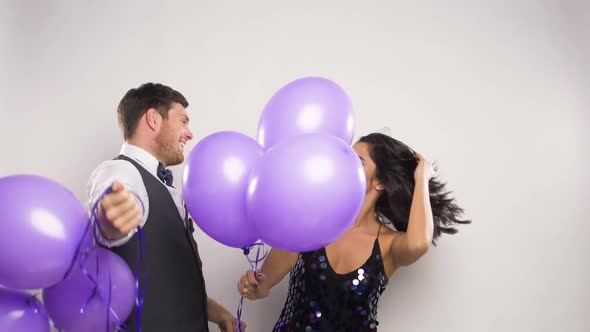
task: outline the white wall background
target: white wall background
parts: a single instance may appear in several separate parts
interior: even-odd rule
[[[60,181],[84,201],[84,187],[92,169],[102,161],[116,156],[122,142],[116,121],[116,104],[127,90],[149,80],[165,83],[186,94],[196,140],[219,130],[236,130],[255,137],[258,117],[267,99],[284,84],[301,76],[318,75],[334,79],[348,91],[356,107],[357,136],[388,126],[394,135],[438,162],[442,174],[474,223],[462,229],[458,236],[444,238],[423,260],[393,277],[379,307],[382,331],[587,331],[590,324],[590,210],[588,206],[590,143],[590,1],[478,1],[460,0],[438,1],[214,1],[54,1],[2,0],[0,11],[0,176],[19,173],[34,173]],[[234,284],[247,265],[239,250],[226,248],[201,234],[197,236],[203,258],[209,293],[234,311],[239,301]],[[287,294],[284,282],[266,300],[245,305],[245,315],[250,331],[270,331]]]

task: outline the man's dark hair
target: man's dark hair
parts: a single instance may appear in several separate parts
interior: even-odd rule
[[[188,103],[185,97],[179,92],[173,89],[168,86],[157,83],[146,83],[137,88],[130,89],[125,95],[120,102],[117,110],[119,123],[123,131],[124,139],[126,140],[133,136],[139,121],[142,116],[148,109],[152,108],[156,109],[163,118],[167,119],[169,111],[173,102],[180,103],[184,108],[188,107]]]

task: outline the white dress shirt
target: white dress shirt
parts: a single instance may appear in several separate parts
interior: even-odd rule
[[[126,160],[109,160],[102,163],[95,169],[90,177],[86,190],[87,194],[87,207],[90,212],[96,202],[102,195],[114,182],[118,182],[125,186],[128,191],[133,194],[139,201],[140,207],[143,207],[143,215],[140,227],[145,225],[149,212],[149,201],[147,191],[140,174],[136,167]],[[157,176],[157,170],[159,162],[153,155],[141,148],[127,143],[122,146],[120,153],[136,161],[158,180],[164,186],[168,189],[181,216],[185,216],[185,208],[181,190],[165,185]],[[128,242],[137,230],[133,230],[125,237],[119,240],[110,241],[102,237],[99,231],[97,234],[97,240],[102,244],[108,247],[120,246]]]

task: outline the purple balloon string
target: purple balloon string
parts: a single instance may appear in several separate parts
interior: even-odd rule
[[[110,306],[109,309],[109,310],[115,319],[117,323],[117,327],[116,331],[122,332],[126,332],[128,331],[128,327],[123,323],[121,323],[121,320],[116,313]]]
[[[138,226],[137,231],[139,239],[138,257],[136,261],[134,277],[135,277],[135,291],[136,313],[136,332],[141,332],[141,321],[143,306],[145,295],[145,291],[147,287],[148,273],[146,268],[145,282],[142,283],[142,289],[140,289],[140,276],[139,267],[142,265],[144,249],[145,250],[146,262],[147,267],[147,257],[148,255],[142,228]],[[123,323],[122,325],[120,319],[111,306],[111,278],[109,273],[109,287],[107,311],[107,330],[109,329],[110,321],[110,317],[109,313],[113,315],[118,324],[117,331],[127,331],[128,327]],[[93,279],[84,266],[89,249],[83,253],[83,259],[80,260],[80,266],[84,275],[90,280],[93,285],[93,292],[81,309],[82,314],[84,309],[92,298],[96,295],[98,286],[97,281]],[[112,186],[109,186],[95,203],[92,209],[92,216],[94,221],[98,220],[98,205],[105,195],[112,193]],[[99,226],[95,223],[94,235],[93,237],[96,241],[97,232],[101,232],[100,233],[104,239],[105,237]],[[142,207],[142,211],[145,211],[143,204],[137,195],[132,192],[132,194],[136,197],[137,201],[141,203]],[[97,278],[98,276],[98,255],[97,257]]]
[[[88,257],[84,257],[84,262],[81,261],[80,266],[82,272],[85,277],[89,280],[92,285],[92,290],[90,295],[80,309],[80,313],[83,314],[90,301],[96,296],[98,295],[98,287],[99,265],[99,259],[97,255],[96,257],[96,278],[94,278],[90,272],[85,268],[84,264],[87,258]]]
[[[85,253],[80,252],[82,251],[82,245],[90,229],[91,223],[92,222],[88,222],[84,231],[83,235],[79,241],[77,245],[75,253],[68,268],[65,273],[63,278],[62,281],[66,279],[72,271],[79,256]]]
[[[145,239],[144,234],[142,229],[138,227],[139,246],[139,250],[138,257],[136,262],[135,271],[135,287],[136,295],[135,293],[136,301],[136,331],[141,332],[141,324],[144,301],[148,280],[149,274],[148,255],[148,251],[145,245]],[[143,255],[145,251],[145,256],[146,271],[144,281],[140,290],[140,273],[139,269],[144,259]]]
[[[238,331],[241,332],[243,331],[242,328],[241,318],[243,306],[244,296],[241,296],[240,302],[237,311],[237,321],[238,319],[237,325]]]
[[[264,260],[268,254],[268,249],[264,243],[258,242],[243,248],[243,253],[248,261],[252,270],[257,274],[258,264]],[[237,311],[237,327],[239,332],[243,332],[241,319],[242,313],[244,296],[241,296],[240,302]],[[251,250],[256,247],[256,259],[251,259],[250,256]],[[261,251],[263,252],[262,257],[260,257]]]
[[[107,301],[107,308],[106,312],[107,320],[106,328],[106,332],[110,332],[110,318],[112,291],[112,281],[110,273],[110,270],[109,272],[109,287]]]
[[[28,305],[32,307],[33,307],[35,313],[36,313],[40,314],[43,318],[43,319],[48,321],[51,328],[56,328],[54,323],[49,316],[46,311],[42,308],[42,303],[41,305],[39,301],[36,294],[32,294],[28,299]]]
[[[81,258],[79,261],[79,266],[84,276],[89,280],[92,285],[92,290],[91,294],[80,308],[80,312],[83,314],[85,309],[89,303],[98,293],[98,281],[97,281],[99,273],[99,259],[97,254],[96,259],[96,280],[89,272],[85,267],[85,264],[88,257],[89,249],[82,253],[81,254]],[[98,221],[98,206],[99,202],[101,202],[105,195],[112,193],[112,186],[109,186],[101,196],[97,200],[94,205],[92,209],[92,216],[94,221]],[[83,241],[81,239],[79,247]],[[95,227],[98,228],[100,231],[100,227]],[[93,236],[93,242],[95,237]]]
[[[82,245],[91,228],[92,223],[93,222],[89,221],[86,226],[83,235],[80,239],[76,247],[75,255],[73,256],[69,266],[64,275],[62,281],[66,279],[72,271],[78,258],[79,257],[83,257],[80,261],[82,263],[86,260],[87,254],[91,248],[87,248],[83,253],[82,250]],[[99,203],[104,196],[113,190],[109,187],[100,197],[95,204],[92,209],[92,217],[97,218],[98,201]],[[93,245],[95,242],[95,237],[93,234]],[[80,264],[82,268],[83,268],[83,264]]]

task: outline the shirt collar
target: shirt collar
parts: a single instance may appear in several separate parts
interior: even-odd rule
[[[152,154],[141,148],[137,146],[128,143],[124,143],[121,149],[120,154],[124,155],[133,159],[141,164],[148,171],[155,176],[157,176],[157,171],[159,162]]]

